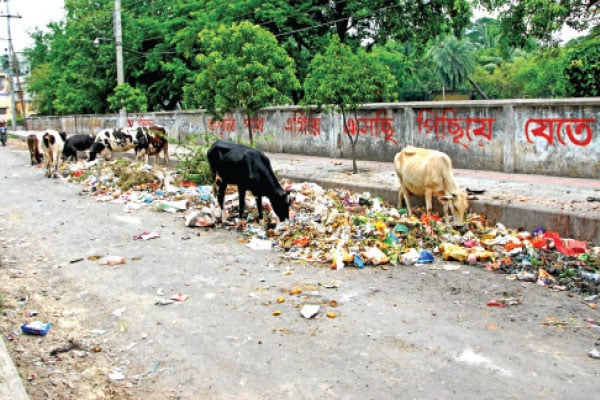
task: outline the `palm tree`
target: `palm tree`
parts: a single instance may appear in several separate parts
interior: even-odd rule
[[[483,90],[468,76],[475,70],[475,61],[471,50],[472,44],[467,40],[459,40],[454,36],[448,36],[428,49],[427,56],[432,58],[437,67],[438,71],[443,83],[443,97],[445,100],[445,88],[447,85],[450,89],[454,89],[460,86],[466,79],[486,100],[488,97]]]

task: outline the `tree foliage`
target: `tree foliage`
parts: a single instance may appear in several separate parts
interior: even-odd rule
[[[309,71],[304,83],[305,97],[305,103],[323,106],[336,106],[341,112],[345,131],[351,143],[354,173],[358,172],[355,153],[355,146],[358,139],[358,131],[354,136],[348,128],[347,121],[348,113],[353,113],[356,120],[358,120],[356,112],[363,104],[371,102],[394,101],[393,89],[396,85],[396,81],[386,65],[378,62],[376,58],[359,48],[355,54],[348,45],[340,43],[340,39],[335,34],[323,54],[317,54],[313,59],[309,67]]]
[[[199,34],[246,21],[270,32],[280,46],[294,61],[295,73],[300,85],[286,93],[296,105],[304,100],[303,85],[313,58],[327,46],[331,35],[335,35],[355,53],[360,49],[373,53],[378,60],[388,66],[397,79],[395,90],[401,100],[424,100],[440,85],[433,61],[426,57],[428,48],[440,38],[454,36],[459,40],[467,37],[471,40],[479,77],[479,67],[484,67],[489,79],[496,68],[511,69],[506,66],[524,53],[541,53],[540,44],[553,43],[555,33],[563,24],[582,29],[598,23],[590,17],[598,11],[600,1],[590,0],[438,0],[395,1],[383,0],[348,0],[340,1],[318,0],[131,0],[122,2],[122,22],[125,83],[145,95],[149,111],[195,108],[199,102],[183,90],[193,84],[201,70],[196,55],[205,53],[206,47]],[[34,46],[26,51],[32,71],[28,86],[40,114],[103,113],[110,109],[109,96],[114,96],[117,85],[114,30],[113,24],[114,0],[65,0],[66,20],[49,24],[49,31],[33,31]],[[576,85],[567,92],[577,96],[592,93],[593,81],[586,83],[582,80],[593,70],[594,45],[571,49],[574,59],[566,83]],[[496,12],[497,18],[484,18],[471,25],[472,8],[475,4]],[[487,86],[486,91],[505,92]],[[580,61],[588,64],[579,67]]]
[[[140,88],[132,88],[129,84],[125,83],[126,84],[121,84],[116,87],[113,94],[109,95],[108,100],[110,111],[116,112],[124,107],[127,113],[136,113],[145,112],[147,109],[147,100],[145,95]]]
[[[557,40],[555,34],[566,25],[580,31],[590,28],[598,24],[597,13],[600,9],[600,1],[595,0],[479,0],[479,4],[489,11],[498,11],[498,18],[503,34],[503,39],[507,46],[525,47],[531,38],[538,39],[547,44],[555,44]]]
[[[291,102],[291,91],[297,89],[299,85],[294,69],[294,60],[280,47],[273,34],[247,21],[229,26],[220,26],[216,30],[208,28],[200,32],[200,42],[203,50],[196,58],[199,68],[193,82],[185,87],[186,103],[198,107],[202,107],[218,118],[224,114],[238,108],[244,110],[249,120],[256,115],[257,111],[268,105],[285,104]],[[253,144],[252,123],[248,123],[249,142]]]
[[[569,85],[567,85],[569,95],[577,97],[596,96],[600,96],[600,28],[597,33],[592,35],[589,39],[585,39],[577,42],[567,49],[568,53],[566,62],[565,75]]]

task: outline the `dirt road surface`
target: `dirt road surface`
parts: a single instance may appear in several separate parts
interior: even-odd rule
[[[250,249],[235,230],[184,227],[182,215],[156,212],[149,208],[126,212],[123,204],[96,201],[74,184],[44,177],[40,169],[31,167],[24,148],[11,146],[0,149],[0,293],[2,304],[0,333],[32,399],[496,399],[589,399],[597,397],[600,361],[589,354],[600,347],[600,330],[591,321],[600,321],[600,311],[593,300],[514,279],[476,267],[439,261],[425,265],[333,269],[285,260],[276,251]],[[36,321],[51,322],[50,332],[44,337],[21,334],[21,323]],[[320,311],[312,320],[301,316],[301,308],[307,304],[320,305]],[[517,298],[518,304],[502,308],[487,306],[491,300]],[[101,265],[106,256],[125,257],[125,264]],[[133,240],[142,231],[159,233],[160,237],[149,240]],[[186,301],[161,305],[178,292]]]

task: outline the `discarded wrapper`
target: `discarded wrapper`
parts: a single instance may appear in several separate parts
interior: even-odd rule
[[[125,257],[119,256],[107,256],[102,258],[98,261],[100,265],[107,265],[112,266],[121,264],[125,264],[126,260]]]
[[[169,299],[180,302],[183,302],[189,299],[190,297],[189,295],[181,293],[176,293]]]
[[[38,321],[33,321],[35,322],[26,323],[21,326],[22,332],[28,334],[34,335],[45,336],[48,332],[51,326],[51,323],[45,323]]]
[[[136,240],[142,239],[143,240],[148,240],[161,237],[160,236],[160,234],[156,232],[144,232],[134,235],[133,239]]]

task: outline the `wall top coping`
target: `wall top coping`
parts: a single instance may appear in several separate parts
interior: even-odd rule
[[[490,107],[505,107],[510,106],[517,107],[538,106],[536,107],[549,106],[600,106],[600,97],[583,97],[581,98],[547,99],[517,99],[495,100],[464,100],[442,101],[408,102],[384,103],[368,103],[360,107],[361,109],[368,110],[385,108],[390,109],[413,108],[439,108],[458,107],[456,108],[469,107],[483,108]],[[141,115],[164,115],[191,114],[204,113],[206,110],[198,109],[192,110],[161,111],[140,113],[131,113],[130,116]],[[27,119],[44,118],[65,118],[92,117],[105,118],[114,116],[116,114],[71,114],[73,115],[53,116],[35,116]],[[276,110],[287,111],[302,109],[302,105],[284,105],[282,106],[276,106],[266,107],[261,110],[268,111]],[[316,111],[317,107],[314,107],[312,112],[328,112],[324,110]]]

